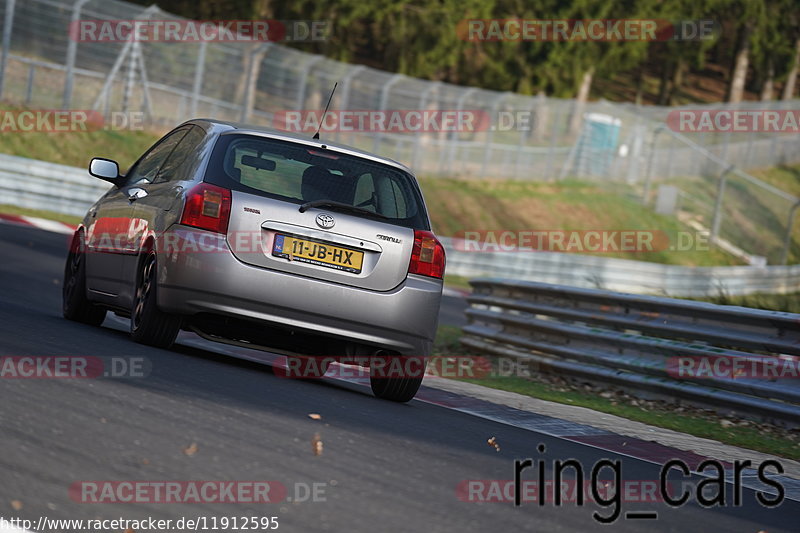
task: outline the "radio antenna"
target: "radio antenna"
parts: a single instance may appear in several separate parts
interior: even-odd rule
[[[331,102],[333,96],[339,82],[335,82],[324,111],[319,124],[318,129],[312,138],[316,140],[320,139],[320,131]]]

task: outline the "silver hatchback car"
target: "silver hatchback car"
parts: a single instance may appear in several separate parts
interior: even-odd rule
[[[88,171],[93,175],[115,185],[90,208],[74,235],[65,267],[63,314],[69,319],[99,326],[108,310],[131,318],[130,333],[136,342],[162,347],[171,347],[180,329],[193,331],[207,339],[284,353],[290,357],[373,356],[427,359],[437,330],[445,263],[444,249],[431,231],[429,218],[415,176],[402,164],[345,146],[283,132],[203,119],[185,122],[158,141],[122,177],[114,160],[94,158]],[[375,395],[395,401],[409,401],[417,392],[423,375],[370,376]]]

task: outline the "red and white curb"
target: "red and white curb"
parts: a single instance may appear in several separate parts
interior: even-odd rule
[[[5,223],[25,226],[34,227],[47,231],[64,234],[70,234],[74,233],[76,226],[56,221],[35,217],[20,215],[13,215],[0,213],[0,223]]]

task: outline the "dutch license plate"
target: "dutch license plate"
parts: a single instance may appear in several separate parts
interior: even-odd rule
[[[273,256],[280,257],[295,261],[323,266],[357,274],[361,272],[363,260],[363,252],[329,244],[316,242],[285,235],[276,234],[272,251]]]

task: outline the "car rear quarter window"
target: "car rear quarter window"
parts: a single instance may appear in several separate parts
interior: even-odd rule
[[[188,132],[191,126],[185,126],[171,132],[160,140],[140,158],[128,172],[126,176],[126,185],[148,184],[154,182],[162,166],[178,144]]]
[[[353,155],[281,140],[243,134],[221,135],[212,154],[205,181],[232,189],[299,204],[319,200],[328,200],[356,207],[380,216],[382,221],[417,229],[430,229],[428,220],[415,178],[401,169]]]
[[[181,139],[161,166],[154,183],[158,183],[186,179],[191,178],[192,170],[198,162],[198,148],[205,139],[206,135],[205,131],[200,127],[192,125],[188,131]]]

